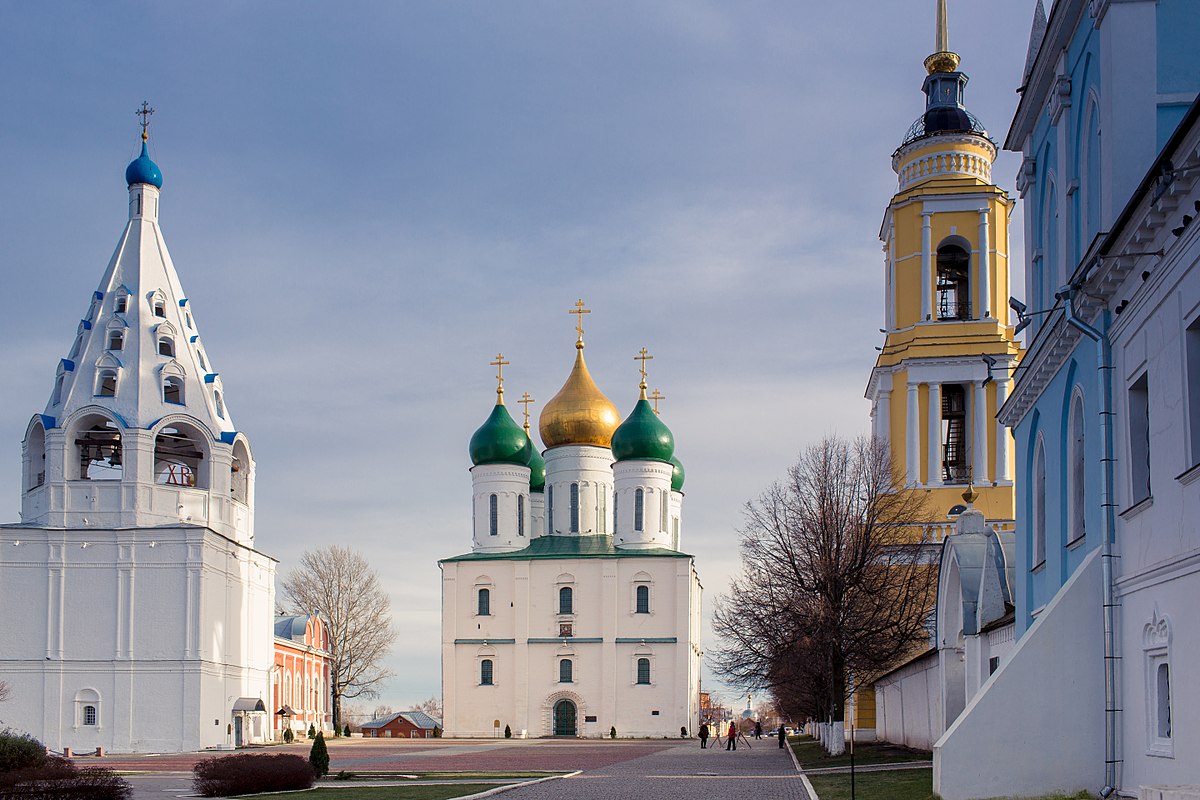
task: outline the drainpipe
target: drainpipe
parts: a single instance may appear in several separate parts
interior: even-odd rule
[[[1074,296],[1088,276],[1086,271],[1079,280],[1060,289],[1055,297],[1064,300],[1065,321],[1096,343],[1100,390],[1099,402],[1102,439],[1102,548],[1104,652],[1105,666],[1105,785],[1100,794],[1101,799],[1113,796],[1117,786],[1119,755],[1118,734],[1120,709],[1117,700],[1117,667],[1119,658],[1115,633],[1114,551],[1115,537],[1115,460],[1112,400],[1112,364],[1111,343],[1106,335],[1077,317],[1073,305]]]

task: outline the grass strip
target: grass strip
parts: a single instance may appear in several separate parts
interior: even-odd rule
[[[934,800],[932,789],[932,769],[912,769],[856,774],[855,779],[855,800]],[[809,776],[810,780],[820,800],[851,800],[851,776],[847,774]]]
[[[870,743],[856,742],[855,746],[854,761],[855,765],[861,765],[932,760],[932,753],[925,751],[918,751],[887,743],[874,742]],[[849,751],[837,756],[829,756],[819,742],[810,738],[789,739],[789,743],[802,767],[806,769],[816,769],[832,767],[847,767],[851,764]]]
[[[359,787],[348,784],[337,788],[325,786],[312,790],[271,794],[270,798],[284,798],[289,797],[323,800],[448,800],[465,796],[496,788],[494,784],[454,784],[411,786]],[[261,800],[267,795],[247,795],[235,800]]]

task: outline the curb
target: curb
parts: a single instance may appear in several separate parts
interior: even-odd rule
[[[580,775],[583,770],[577,770],[566,774],[550,776],[529,781],[501,786],[471,795],[466,795],[456,799],[459,800],[473,800],[476,798],[484,798],[500,794],[514,789],[550,781],[573,777]]]
[[[801,779],[810,800],[820,800],[820,799],[810,781],[801,766],[790,743],[787,743],[786,748]]]

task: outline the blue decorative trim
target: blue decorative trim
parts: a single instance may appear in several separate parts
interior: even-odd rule
[[[209,373],[204,376],[204,381],[206,384],[210,384],[214,383],[215,379],[218,377],[219,373]]]
[[[75,362],[69,359],[60,359],[60,369],[66,372],[73,372],[75,369]]]
[[[184,307],[188,304],[188,299],[186,298],[181,298],[178,302],[178,303],[180,307]]]
[[[102,300],[104,296],[103,292],[96,290],[93,294],[93,299],[97,301]]]
[[[189,339],[190,343],[194,343],[198,341],[198,335],[192,335]]]
[[[233,444],[238,432],[236,431],[222,431],[220,435],[220,440],[227,444]]]
[[[579,643],[583,644],[602,643],[603,641],[602,637],[559,637],[555,638],[547,637],[532,637],[527,639],[528,644],[568,644]]]
[[[92,325],[91,321],[86,319],[82,319],[81,324],[83,330],[91,330],[93,326]]]
[[[41,414],[39,415],[44,429],[52,429],[57,427],[57,423],[56,418],[48,415]]]
[[[678,642],[677,637],[619,637],[615,640],[617,644],[656,644],[660,643],[665,644],[669,643],[673,644]]]
[[[457,645],[461,644],[466,645],[480,645],[503,644],[515,644],[515,639],[455,639],[453,644]]]

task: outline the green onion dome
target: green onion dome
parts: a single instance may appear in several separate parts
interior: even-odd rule
[[[471,437],[469,448],[470,457],[474,465],[495,464],[511,464],[521,466],[529,466],[534,449],[528,435],[512,418],[501,400],[495,406],[487,420]]]
[[[529,465],[531,471],[530,478],[530,492],[544,492],[546,474],[546,467],[545,460],[533,444],[529,439],[531,454]]]
[[[616,430],[612,436],[611,448],[616,461],[637,460],[655,460],[669,463],[674,451],[674,441],[672,433],[653,410],[643,391],[642,395],[631,414]]]
[[[673,466],[671,489],[675,492],[681,492],[685,481],[685,470],[678,458],[672,455],[670,462]]]

